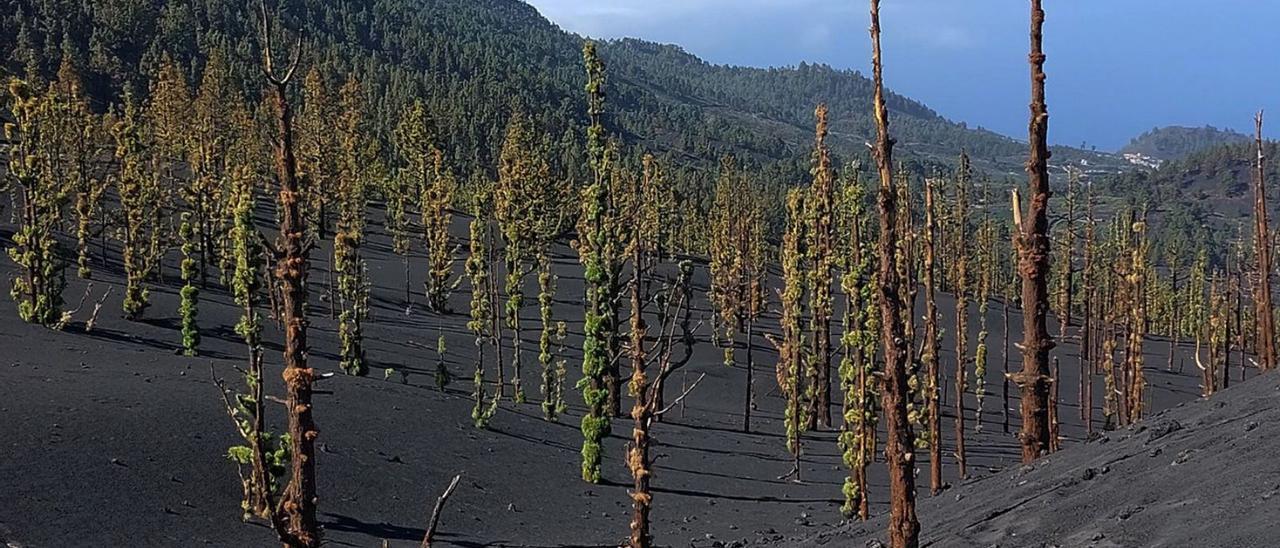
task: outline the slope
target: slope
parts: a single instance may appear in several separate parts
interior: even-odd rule
[[[1219,129],[1211,126],[1197,127],[1170,126],[1161,128],[1154,128],[1133,139],[1118,152],[1123,155],[1132,154],[1154,159],[1161,162],[1179,159],[1193,153],[1221,145],[1246,143],[1251,140],[1249,136],[1227,129]]]
[[[975,546],[1202,547],[1275,546],[1280,537],[1273,525],[1280,516],[1280,508],[1273,499],[1280,493],[1280,471],[1269,464],[1280,449],[1280,409],[1274,403],[1280,395],[1280,376],[1270,374],[1221,392],[1208,399],[1197,399],[1156,415],[1135,427],[1105,434],[1087,444],[1062,451],[1031,465],[965,484],[940,496],[923,501],[918,508],[922,526],[921,546]],[[788,546],[811,547],[823,545],[873,546],[884,525],[882,518],[784,544]]]
[[[618,420],[605,446],[605,483],[590,486],[579,479],[581,395],[570,387],[579,377],[582,319],[582,268],[566,245],[555,248],[555,269],[560,278],[553,316],[567,322],[568,413],[558,424],[543,421],[539,412],[536,309],[524,312],[524,384],[531,400],[522,406],[505,401],[488,430],[475,429],[470,419],[474,347],[466,328],[467,286],[454,293],[452,314],[430,314],[422,309],[423,257],[415,251],[411,261],[412,313],[405,314],[403,267],[374,209],[365,248],[372,284],[373,317],[364,325],[371,376],[345,377],[338,367],[336,326],[321,295],[328,248],[316,249],[312,277],[310,363],[321,371],[338,374],[319,383],[317,396],[319,508],[326,539],[337,546],[418,545],[432,501],[456,472],[465,475],[441,522],[440,546],[616,546],[627,526],[630,476],[621,458],[630,423]],[[199,358],[177,355],[180,338],[172,260],[167,283],[153,285],[154,304],[140,323],[121,319],[119,249],[111,243],[107,265],[95,265],[94,296],[115,287],[92,332],[83,327],[93,300],[62,333],[21,323],[8,300],[0,302],[0,412],[15,419],[0,422],[0,476],[7,479],[0,501],[0,541],[23,547],[90,545],[170,546],[200,543],[217,546],[269,545],[273,536],[263,525],[239,523],[239,483],[225,450],[238,441],[210,379],[210,368],[233,385],[246,351],[232,328],[239,313],[222,287],[201,292],[199,323],[204,338]],[[672,379],[668,399],[705,372],[706,378],[670,418],[656,427],[653,530],[660,545],[705,547],[757,538],[793,537],[838,526],[844,469],[833,431],[805,436],[804,483],[778,480],[792,467],[784,441],[783,407],[770,373],[777,356],[761,334],[754,340],[757,368],[752,432],[741,432],[746,375],[742,348],[736,368],[725,367],[705,325],[699,332],[693,361]],[[1017,464],[1017,442],[1004,426],[1005,410],[1018,409],[1016,388],[1005,406],[1001,399],[1001,357],[1017,350],[1000,336],[1003,308],[994,302],[987,318],[993,330],[982,425],[968,434],[970,473],[984,476]],[[1057,348],[1063,367],[1063,433],[1069,446],[1086,437],[1076,401],[1078,347],[1069,339]],[[1198,376],[1192,364],[1185,371],[1149,370],[1151,409],[1164,409],[1195,397]],[[279,395],[280,334],[266,321],[267,393]],[[443,332],[448,343],[445,361],[455,380],[444,392],[435,389],[435,337]],[[888,483],[879,464],[870,470],[872,512],[884,511]],[[705,265],[698,265],[696,318],[707,319]],[[947,447],[952,447],[952,393],[948,388],[943,421]],[[1148,343],[1148,363],[1165,363],[1166,341]],[[1011,310],[1009,341],[1020,340],[1021,317]],[[777,315],[769,314],[757,332],[777,334]],[[943,364],[954,364],[952,335],[945,335]],[[965,399],[971,426],[980,407],[971,392]],[[946,481],[955,481],[954,461],[948,452],[944,461]],[[274,219],[271,205],[263,203],[258,215],[264,225]],[[84,289],[76,280],[66,294],[73,306]],[[455,217],[455,241],[465,245],[463,219]],[[942,296],[943,318],[952,318],[953,301]],[[494,382],[496,366],[488,352],[487,381]],[[0,240],[8,238],[12,227],[0,223]],[[269,409],[276,427],[284,413]],[[1173,350],[1184,355],[1192,350],[1185,344]],[[1091,411],[1100,424],[1099,401]]]

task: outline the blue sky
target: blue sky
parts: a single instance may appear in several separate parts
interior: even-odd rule
[[[1111,151],[1147,129],[1165,125],[1213,125],[1252,133],[1252,113],[1263,107],[1276,116],[1267,134],[1280,136],[1280,0],[1047,0],[1046,35],[1047,70],[1052,142],[1077,146],[1084,143]],[[866,0],[527,0],[551,20],[570,31],[601,38],[634,37],[678,45],[712,63],[757,66],[786,66],[808,61],[869,72]],[[883,0],[882,14],[888,86],[923,101],[946,117],[1025,139],[1029,80],[1026,61],[1029,3],[1024,0]]]

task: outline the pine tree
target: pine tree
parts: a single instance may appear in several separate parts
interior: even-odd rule
[[[939,397],[941,375],[940,360],[940,333],[938,325],[939,316],[936,299],[938,281],[937,262],[937,243],[938,239],[937,224],[937,179],[927,178],[925,182],[925,222],[923,279],[925,291],[925,331],[921,359],[927,371],[928,444],[930,451],[930,487],[932,495],[937,496],[942,491],[942,452],[941,413]]]
[[[786,431],[787,448],[793,459],[793,470],[783,478],[794,476],[798,482],[802,478],[803,435],[807,422],[804,398],[805,351],[802,325],[805,288],[804,264],[805,258],[803,249],[805,225],[804,220],[805,192],[801,189],[790,189],[786,197],[787,214],[785,230],[780,251],[783,285],[780,295],[781,307],[781,338],[773,341],[778,351],[779,361],[776,367],[779,389],[788,398],[784,415]]]
[[[955,293],[955,324],[956,328],[955,345],[956,358],[955,375],[956,390],[955,411],[956,455],[958,478],[968,479],[965,445],[965,398],[967,393],[969,332],[968,327],[969,272],[968,267],[970,257],[969,208],[969,199],[972,187],[972,171],[968,155],[962,152],[955,180],[954,208],[951,215],[952,233],[951,241],[952,273],[952,286]]]
[[[653,501],[650,486],[653,471],[651,453],[653,423],[671,408],[663,406],[659,397],[672,370],[685,366],[692,355],[692,332],[688,329],[691,263],[684,261],[679,265],[677,279],[663,287],[654,297],[660,308],[655,341],[647,345],[649,326],[644,318],[645,294],[654,284],[657,274],[652,266],[656,257],[648,255],[658,249],[658,232],[631,230],[629,244],[634,283],[630,284],[632,312],[629,350],[632,363],[632,373],[629,390],[634,399],[631,415],[633,419],[632,439],[627,448],[627,463],[633,479],[632,502],[632,515],[628,548],[649,548],[652,544],[649,528],[649,516]],[[645,156],[645,173],[638,187],[639,196],[652,196],[655,168],[653,158]],[[651,228],[656,219],[654,207],[637,216]],[[685,341],[683,356],[675,358],[675,343],[679,339]],[[651,377],[647,374],[649,362],[658,363],[658,372]],[[689,386],[681,399],[694,387]],[[682,333],[677,335],[676,328],[682,328]]]
[[[978,284],[976,298],[979,305],[979,330],[974,357],[976,383],[974,389],[977,405],[975,411],[975,431],[982,431],[986,390],[986,379],[989,351],[988,345],[989,331],[987,318],[995,274],[997,257],[996,244],[997,238],[996,225],[990,214],[992,206],[989,179],[984,179],[982,184],[983,210],[977,236],[977,254]]]
[[[451,207],[457,187],[457,182],[452,172],[444,164],[444,154],[438,150],[432,150],[432,178],[429,184],[424,184],[421,191],[423,231],[427,249],[428,269],[426,287],[427,302],[432,310],[442,313],[449,310],[448,299],[453,290],[461,282],[461,278],[454,278],[453,269],[457,247],[451,242],[450,232],[452,221]]]
[[[311,548],[319,545],[320,541],[316,512],[315,444],[318,434],[313,417],[312,388],[315,372],[307,364],[307,279],[309,264],[308,232],[302,206],[303,195],[298,175],[294,143],[293,113],[289,101],[288,87],[301,55],[301,38],[296,46],[291,59],[283,74],[277,73],[273,66],[270,26],[265,4],[261,4],[264,74],[271,88],[270,100],[273,105],[276,129],[274,138],[279,233],[274,251],[275,277],[278,282],[285,342],[283,379],[286,393],[289,446],[291,457],[290,479],[282,494],[279,511],[272,518],[274,528],[283,541],[292,547]]]
[[[67,183],[71,188],[70,193],[74,195],[74,210],[76,226],[76,239],[77,273],[80,278],[88,279],[92,276],[89,247],[90,239],[94,237],[93,220],[101,208],[101,199],[107,188],[105,175],[97,165],[102,146],[102,119],[90,110],[74,53],[64,37],[63,58],[58,73],[56,92],[52,97],[57,99],[56,111],[65,123],[61,136],[62,145]]]
[[[261,317],[257,310],[264,272],[262,266],[260,236],[253,221],[256,175],[250,163],[232,166],[227,199],[232,218],[226,251],[232,265],[230,289],[241,315],[234,329],[245,343],[248,351],[248,367],[243,371],[244,391],[228,396],[228,389],[216,380],[228,411],[244,444],[229,448],[227,456],[239,469],[244,495],[242,506],[245,521],[254,516],[269,519],[276,513],[272,500],[279,494],[291,458],[291,441],[287,434],[279,435],[266,430],[262,374]]]
[[[905,299],[900,290],[898,255],[892,251],[899,238],[896,197],[893,186],[892,153],[894,142],[889,135],[889,118],[883,90],[883,70],[880,39],[879,0],[871,0],[871,27],[874,85],[874,115],[877,126],[877,138],[873,151],[880,179],[878,198],[880,215],[878,300],[881,319],[880,327],[884,366],[881,398],[887,433],[885,456],[889,471],[890,495],[889,544],[894,548],[915,548],[918,544],[919,525],[915,511],[915,491],[913,470],[915,438],[908,415],[907,346],[902,317]]]
[[[449,232],[452,221],[450,210],[457,187],[456,179],[445,163],[444,153],[435,145],[430,117],[426,105],[416,100],[403,115],[395,133],[396,146],[403,161],[407,164],[402,175],[417,192],[420,198],[423,238],[428,260],[428,270],[425,287],[428,309],[438,313],[448,312],[449,295],[462,278],[453,279],[453,265],[457,246],[451,242]]]
[[[762,267],[759,255],[759,213],[748,184],[739,172],[735,161],[731,156],[722,157],[720,174],[716,184],[711,213],[713,239],[709,248],[711,284],[709,297],[723,325],[720,334],[724,336],[723,361],[727,367],[734,367],[738,333],[745,332],[747,323],[754,321],[759,312],[759,273]],[[753,358],[749,350],[744,398],[743,430],[749,432],[752,406]],[[749,341],[752,333],[744,333]]]
[[[1029,178],[1030,200],[1025,216],[1020,209],[1015,209],[1018,222],[1019,271],[1022,277],[1022,300],[1024,312],[1023,369],[1016,379],[1022,390],[1022,410],[1023,426],[1020,435],[1023,463],[1030,463],[1046,452],[1049,445],[1047,406],[1049,387],[1049,351],[1055,346],[1046,328],[1046,313],[1048,308],[1047,279],[1049,262],[1048,215],[1049,184],[1048,163],[1050,156],[1047,141],[1049,115],[1045,103],[1045,75],[1043,71],[1045,56],[1042,50],[1042,29],[1045,17],[1040,0],[1031,0],[1031,51],[1030,55],[1032,94],[1029,133],[1030,151],[1027,167]]]
[[[334,239],[334,267],[338,274],[340,359],[340,366],[349,374],[363,376],[368,369],[363,346],[363,322],[368,316],[369,298],[365,264],[360,251],[364,238],[366,195],[365,169],[367,164],[368,153],[360,147],[364,136],[362,124],[363,112],[361,84],[351,76],[341,91],[342,114],[338,120],[339,143],[342,154],[338,196],[338,223]]]
[[[536,139],[531,120],[518,108],[508,123],[505,138],[499,159],[498,180],[495,190],[495,214],[503,240],[506,267],[505,288],[507,300],[504,306],[505,325],[512,335],[512,383],[516,403],[524,403],[525,397],[522,387],[521,313],[524,307],[524,281],[530,270],[529,263],[536,260],[562,231],[567,217],[561,182],[552,179],[545,151],[546,145]]]
[[[539,342],[539,360],[542,371],[541,393],[543,398],[542,407],[545,418],[550,421],[558,421],[558,416],[567,411],[567,404],[564,398],[564,383],[565,373],[563,360],[558,357],[559,347],[555,340],[563,322],[556,323],[553,314],[553,306],[556,289],[557,277],[553,272],[550,255],[544,254],[539,258],[538,275],[539,294],[538,298],[541,327]]]
[[[228,157],[232,145],[234,124],[230,122],[228,114],[243,108],[241,99],[230,82],[231,74],[224,54],[221,49],[215,49],[210,55],[204,69],[199,87],[192,105],[192,128],[187,161],[192,173],[189,183],[184,190],[184,199],[193,217],[195,237],[194,247],[198,253],[198,277],[201,288],[206,287],[210,269],[216,263],[223,269],[222,276],[226,277],[231,266],[230,261],[219,247],[220,243],[226,241],[227,231],[225,204],[229,202]]]
[[[19,316],[26,322],[53,326],[61,319],[65,276],[65,262],[61,257],[60,245],[54,233],[60,223],[67,194],[66,188],[58,184],[56,151],[51,149],[57,141],[59,131],[53,118],[58,117],[60,108],[56,90],[51,88],[49,95],[41,95],[24,81],[14,78],[9,81],[8,88],[14,122],[5,124],[4,138],[15,146],[10,150],[8,177],[16,182],[21,214],[19,226],[12,238],[15,247],[8,249],[8,256],[19,266],[21,274],[13,279],[10,294],[18,305]]]
[[[340,170],[339,161],[341,157],[338,141],[339,132],[334,131],[335,122],[341,114],[337,99],[331,91],[326,77],[317,66],[312,66],[304,79],[302,93],[304,107],[299,118],[299,165],[304,201],[303,213],[314,230],[317,240],[323,240],[329,237],[329,224],[335,210],[334,200],[338,197]],[[330,260],[326,279],[327,290],[322,300],[328,300],[330,317],[336,320],[338,299],[336,292],[334,262]]]
[[[381,191],[385,199],[385,212],[384,225],[392,240],[392,252],[401,256],[404,269],[404,299],[406,316],[412,313],[412,296],[410,278],[410,254],[412,250],[412,228],[408,210],[412,202],[415,188],[401,173],[397,176],[387,177],[383,182]]]
[[[841,185],[836,204],[837,249],[842,260],[841,287],[846,296],[843,334],[840,340],[843,350],[839,370],[840,382],[843,393],[843,423],[839,439],[843,462],[849,471],[842,488],[845,501],[841,508],[842,514],[850,518],[857,515],[864,519],[869,517],[867,470],[875,453],[878,416],[875,398],[877,393],[874,381],[878,328],[874,278],[875,253],[870,240],[870,216],[865,205],[866,192],[855,165],[849,169],[850,177]]]
[[[1131,424],[1141,419],[1145,405],[1145,382],[1143,343],[1147,322],[1146,294],[1150,267],[1148,263],[1149,245],[1146,235],[1145,214],[1141,219],[1131,212],[1128,225],[1130,232],[1125,238],[1127,258],[1121,261],[1122,269],[1121,275],[1124,288],[1127,318],[1126,324],[1125,372],[1124,385],[1126,389],[1123,395],[1127,400],[1123,407],[1125,411],[1124,424]]]
[[[1261,370],[1269,370],[1275,368],[1279,360],[1276,347],[1275,313],[1272,303],[1271,285],[1272,271],[1275,265],[1272,260],[1273,245],[1266,201],[1266,160],[1262,135],[1263,123],[1263,115],[1260,111],[1255,118],[1256,135],[1255,140],[1256,160],[1253,171],[1255,240],[1258,282],[1255,288],[1255,312],[1257,349]]]
[[[492,206],[492,195],[491,184],[478,178],[471,188],[472,201],[471,206],[472,219],[469,224],[469,254],[465,264],[465,271],[471,287],[470,320],[467,325],[474,336],[477,355],[475,371],[473,377],[473,405],[472,418],[476,428],[486,428],[496,410],[501,393],[501,384],[490,402],[486,402],[484,386],[484,346],[493,340],[493,314],[491,296],[491,276],[488,243],[491,239],[490,215]]]
[[[812,269],[810,287],[811,330],[813,334],[812,360],[809,365],[811,371],[809,428],[821,427],[828,428],[832,425],[830,412],[831,400],[830,366],[831,358],[830,325],[833,312],[832,298],[833,268],[836,260],[834,250],[834,175],[829,151],[826,144],[827,132],[827,106],[820,103],[815,111],[816,125],[814,150],[812,154],[810,173],[813,179],[810,196],[811,202],[807,210],[810,225],[808,229],[810,265]]]
[[[154,171],[148,154],[149,138],[140,113],[130,94],[126,94],[123,113],[112,129],[116,144],[115,154],[119,167],[116,183],[124,224],[121,228],[122,254],[126,280],[123,309],[127,319],[137,320],[149,305],[149,291],[144,284],[150,276],[156,259],[151,243],[159,239],[156,210],[161,209],[159,174]]]
[[[617,316],[616,311],[617,266],[613,260],[620,252],[611,221],[614,200],[612,194],[615,152],[607,140],[603,124],[605,71],[604,63],[597,56],[595,44],[589,41],[584,44],[583,54],[587,75],[588,116],[591,120],[587,136],[587,151],[593,179],[583,190],[583,211],[580,221],[578,249],[585,272],[587,310],[584,317],[583,378],[579,383],[587,408],[581,424],[584,440],[582,448],[582,479],[595,484],[601,480],[601,442],[610,431],[612,404],[618,403],[616,364],[612,364],[615,354]]]
[[[181,245],[182,258],[180,268],[180,274],[183,285],[180,291],[180,301],[179,312],[181,319],[182,342],[185,356],[197,356],[201,338],[197,323],[199,295],[199,290],[196,283],[199,276],[197,259],[197,236],[191,213],[184,211],[181,215],[179,234]]]
[[[708,243],[710,286],[709,299],[721,324],[712,326],[716,336],[724,336],[723,361],[728,368],[735,364],[736,332],[741,328],[745,287],[742,269],[743,264],[739,244],[744,210],[742,196],[744,183],[733,156],[723,156],[720,162],[720,171],[713,192],[713,201],[709,212],[712,237]]]

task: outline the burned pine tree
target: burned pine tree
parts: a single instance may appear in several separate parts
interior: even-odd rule
[[[984,404],[986,393],[986,377],[989,353],[988,340],[989,336],[988,317],[992,289],[997,273],[997,226],[991,215],[992,203],[989,178],[984,178],[982,186],[982,216],[978,227],[976,255],[978,274],[976,299],[979,305],[978,310],[979,330],[974,356],[974,366],[975,380],[974,393],[976,401],[975,416],[975,431],[981,432],[984,427]]]
[[[746,349],[743,430],[749,432],[754,398],[753,389],[754,363],[753,340],[755,323],[761,314],[763,286],[760,279],[764,272],[763,241],[763,230],[760,206],[749,183],[739,171],[734,160],[727,156],[721,160],[721,170],[715,188],[711,214],[711,228],[713,237],[709,244],[711,290],[708,297],[721,321],[720,335],[724,337],[723,360],[727,367],[735,366],[739,332],[744,336]]]
[[[840,342],[843,348],[839,371],[840,383],[843,393],[843,424],[838,440],[843,462],[848,470],[843,486],[844,502],[841,513],[849,519],[856,515],[865,520],[869,515],[869,486],[866,472],[875,454],[878,417],[875,395],[875,355],[879,345],[877,307],[874,295],[876,258],[870,236],[871,219],[866,206],[866,192],[856,166],[851,166],[838,194],[836,223],[837,245],[842,270],[841,287],[846,296],[843,332]]]
[[[243,108],[242,101],[230,83],[231,75],[225,53],[220,49],[215,49],[208,59],[192,104],[194,124],[187,155],[187,163],[191,171],[188,183],[183,189],[183,200],[192,216],[193,242],[199,288],[207,288],[210,271],[217,265],[222,269],[221,275],[225,280],[233,268],[230,258],[226,257],[225,243],[228,239],[230,210],[229,154],[235,138],[232,134],[234,126],[229,120],[236,111]]]
[[[302,86],[303,107],[298,122],[298,139],[299,173],[303,197],[303,211],[318,242],[331,237],[329,224],[335,213],[340,171],[339,132],[333,130],[336,121],[341,115],[338,99],[332,91],[327,77],[317,66],[313,66],[305,76]],[[321,297],[321,301],[328,301],[330,318],[336,320],[338,302],[334,261],[329,257],[325,290]]]
[[[1050,194],[1048,168],[1050,153],[1047,142],[1049,116],[1045,101],[1045,56],[1042,49],[1045,14],[1040,0],[1031,0],[1031,51],[1030,55],[1032,94],[1029,133],[1030,151],[1027,167],[1029,178],[1029,205],[1024,215],[1015,199],[1015,214],[1019,233],[1016,241],[1019,254],[1019,270],[1022,280],[1023,325],[1024,339],[1022,344],[1023,368],[1014,380],[1021,386],[1022,429],[1019,435],[1022,447],[1022,459],[1025,464],[1035,460],[1049,450],[1048,403],[1050,386],[1049,353],[1054,344],[1047,330],[1046,317],[1049,306],[1047,279],[1049,267],[1048,204]]]
[[[930,489],[933,496],[940,494],[943,488],[942,471],[942,446],[940,392],[941,379],[940,356],[941,351],[940,344],[941,336],[938,324],[939,314],[936,300],[938,270],[937,243],[938,239],[937,222],[937,179],[925,178],[925,216],[923,282],[925,293],[925,327],[921,358],[926,370],[926,392],[928,415],[928,442],[930,453]]]
[[[149,135],[139,109],[130,94],[126,93],[123,112],[112,129],[116,145],[115,154],[119,171],[115,182],[124,224],[121,228],[122,259],[126,280],[123,307],[126,319],[138,320],[150,303],[150,292],[145,285],[159,259],[153,252],[161,230],[155,212],[162,208],[163,199],[159,178],[148,152]]]
[[[595,44],[589,41],[584,44],[583,55],[587,76],[588,115],[591,121],[587,131],[587,150],[592,179],[583,190],[577,247],[584,270],[586,286],[583,353],[583,380],[579,383],[587,408],[580,427],[584,436],[582,451],[582,479],[594,484],[601,480],[601,442],[611,429],[611,419],[620,412],[618,364],[617,306],[620,289],[621,263],[624,243],[619,236],[622,230],[615,192],[621,175],[614,164],[617,157],[616,144],[610,142],[603,123],[605,96],[605,66],[598,56]]]
[[[279,188],[277,199],[280,216],[278,240],[273,250],[276,279],[280,285],[281,306],[284,329],[284,380],[291,457],[290,478],[279,502],[277,532],[286,546],[293,548],[312,548],[320,544],[319,528],[316,516],[315,442],[318,435],[313,416],[312,390],[315,374],[308,364],[306,301],[310,251],[314,244],[308,240],[308,231],[302,212],[302,196],[295,156],[293,118],[288,89],[301,55],[301,40],[300,36],[288,66],[282,74],[274,69],[271,27],[264,2],[261,6],[263,42],[264,74],[269,83],[275,118],[275,182]]]
[[[477,428],[486,428],[495,413],[501,397],[502,385],[500,380],[492,398],[486,400],[485,379],[485,345],[496,343],[495,321],[492,284],[491,259],[492,224],[490,216],[492,209],[492,185],[481,177],[472,181],[470,211],[472,218],[469,224],[469,253],[464,265],[465,274],[470,283],[470,309],[467,327],[474,337],[476,357],[473,379],[473,400],[472,421]]]
[[[801,461],[803,454],[803,434],[807,420],[805,416],[807,408],[804,404],[804,380],[805,365],[804,334],[802,325],[805,287],[804,263],[805,259],[803,248],[805,224],[803,220],[805,199],[803,189],[790,189],[786,195],[787,217],[779,254],[782,272],[783,288],[779,291],[780,303],[780,339],[769,339],[776,346],[779,358],[776,368],[779,389],[786,398],[786,406],[784,412],[787,446],[793,462],[793,470],[781,478],[795,477],[798,482],[801,478]]]
[[[955,384],[955,455],[957,467],[957,474],[960,479],[966,479],[968,475],[965,442],[965,398],[967,393],[968,369],[968,346],[969,332],[968,325],[969,291],[969,262],[970,258],[969,239],[969,200],[972,188],[972,170],[968,154],[962,153],[959,160],[959,166],[955,175],[954,199],[951,220],[952,231],[949,269],[952,275],[952,288],[955,294]]]
[[[12,237],[14,247],[8,249],[8,255],[20,269],[19,275],[13,278],[10,294],[18,304],[19,317],[24,321],[53,327],[61,320],[66,266],[55,231],[62,222],[67,189],[58,184],[59,158],[56,143],[59,137],[53,118],[58,116],[57,98],[38,94],[27,82],[14,78],[9,81],[9,93],[12,98],[11,110],[15,121],[4,125],[4,139],[15,144],[9,152],[9,169],[5,176],[17,182],[15,206],[20,205],[19,227]]]
[[[340,365],[348,374],[362,376],[367,373],[368,367],[364,352],[363,323],[369,313],[369,286],[367,280],[367,268],[361,252],[364,241],[367,177],[365,170],[369,164],[370,153],[361,146],[364,136],[362,87],[353,75],[341,89],[341,114],[338,121],[340,160],[337,203],[338,220],[334,238],[333,266],[337,274],[338,315],[340,347]]]
[[[629,391],[634,400],[631,415],[634,423],[631,440],[627,448],[627,463],[633,479],[629,548],[648,548],[653,544],[649,529],[649,516],[652,505],[651,477],[653,472],[650,452],[653,441],[651,432],[654,422],[672,407],[661,407],[661,393],[672,370],[683,367],[692,355],[692,335],[688,330],[691,264],[686,260],[679,265],[676,279],[656,290],[659,244],[656,238],[663,214],[659,197],[662,182],[656,160],[646,155],[643,160],[643,174],[630,185],[630,201],[638,206],[631,209],[633,230],[629,231],[628,253],[632,270],[632,281],[629,286],[631,312],[628,351],[632,370]],[[650,302],[660,307],[656,334],[651,336],[645,315]],[[676,358],[676,341],[685,341],[683,354]],[[649,366],[656,363],[659,371],[652,377],[648,376]],[[686,332],[676,333],[682,325]],[[677,399],[683,400],[688,391]]]
[[[1265,178],[1266,160],[1262,135],[1263,123],[1263,114],[1260,110],[1255,117],[1255,135],[1256,161],[1254,166],[1253,183],[1254,193],[1255,253],[1257,262],[1256,271],[1258,282],[1255,291],[1256,348],[1261,369],[1268,370],[1275,368],[1277,364],[1274,309],[1272,305],[1271,283],[1273,263],[1272,258],[1273,247],[1267,212]]]
[[[806,209],[809,224],[807,235],[809,239],[808,254],[812,271],[810,277],[810,318],[813,346],[809,367],[810,373],[808,429],[827,428],[831,427],[831,356],[830,325],[833,312],[832,297],[833,272],[836,260],[834,245],[834,175],[830,154],[826,142],[828,132],[827,105],[819,104],[815,111],[815,143],[811,161],[812,184],[809,195],[810,203]]]
[[[241,314],[234,330],[245,343],[248,352],[247,366],[242,373],[244,387],[242,392],[231,393],[221,380],[215,379],[227,411],[245,444],[230,447],[226,456],[238,466],[244,494],[242,503],[243,519],[257,518],[268,519],[278,532],[285,528],[283,517],[275,501],[281,490],[283,477],[289,472],[292,442],[287,434],[282,435],[267,431],[262,371],[263,367],[262,323],[258,308],[265,275],[262,258],[261,236],[254,223],[253,214],[257,199],[254,186],[259,182],[251,162],[255,159],[241,153],[230,169],[227,199],[231,222],[228,234],[230,239],[225,248],[232,269],[229,278],[232,297]]]
[[[870,7],[873,70],[874,76],[874,116],[877,128],[877,137],[873,151],[880,178],[878,196],[880,230],[879,237],[878,301],[880,306],[882,351],[884,356],[881,402],[888,435],[885,451],[890,487],[889,543],[892,548],[915,548],[918,544],[919,524],[915,513],[914,440],[907,408],[908,391],[906,358],[908,353],[902,315],[904,296],[900,294],[899,266],[897,256],[892,250],[901,236],[898,232],[897,201],[893,186],[892,159],[893,140],[889,135],[889,119],[883,88],[883,69],[880,38],[880,0],[871,0]]]

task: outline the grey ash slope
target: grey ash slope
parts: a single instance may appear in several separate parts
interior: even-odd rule
[[[1159,413],[1133,428],[1110,432],[1087,444],[1070,447],[1031,466],[1016,467],[1001,474],[968,482],[933,498],[925,496],[917,508],[922,527],[921,545],[941,547],[1226,547],[1275,546],[1280,544],[1280,531],[1274,527],[1280,515],[1280,469],[1273,464],[1280,451],[1280,375],[1271,374],[1237,385],[1208,399],[1198,399]],[[882,536],[884,517],[863,524],[859,523],[782,544],[800,547],[873,545]]]

